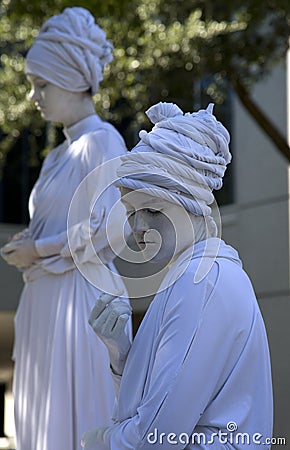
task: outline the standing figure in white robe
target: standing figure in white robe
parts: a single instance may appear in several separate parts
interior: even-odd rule
[[[135,239],[145,258],[158,263],[162,261],[168,264],[168,272],[145,315],[132,344],[124,334],[119,320],[131,313],[122,299],[112,303],[112,296],[103,295],[98,299],[90,317],[90,324],[112,353],[113,339],[115,339],[115,352],[111,362],[115,383],[119,390],[114,413],[115,423],[111,426],[88,431],[83,438],[83,447],[87,450],[209,449],[270,449],[273,417],[271,370],[266,331],[253,288],[236,251],[221,239],[219,222],[212,191],[221,187],[224,172],[231,159],[228,132],[212,113],[212,105],[195,113],[183,113],[175,104],[159,103],[148,110],[147,115],[155,125],[151,132],[140,131],[141,142],[122,159],[122,166],[117,170],[122,198]],[[114,314],[117,331],[110,325],[110,316]]]
[[[112,60],[112,46],[89,12],[82,8],[66,8],[62,14],[50,18],[43,26],[26,58],[26,74],[32,86],[30,96],[46,121],[61,122],[64,127],[65,141],[50,152],[44,161],[40,175],[32,191],[29,202],[30,221],[28,229],[18,235],[1,250],[6,261],[22,270],[25,284],[15,319],[15,335],[14,356],[15,362],[14,385],[15,415],[17,450],[76,450],[81,448],[81,437],[88,427],[110,425],[115,394],[106,347],[88,325],[88,316],[104,285],[108,285],[110,274],[114,269],[112,262],[116,255],[112,252],[106,237],[106,219],[111,209],[120,197],[119,189],[112,185],[113,173],[108,173],[105,169],[98,172],[97,184],[106,188],[99,200],[93,205],[89,193],[92,180],[86,182],[86,176],[103,163],[126,153],[126,149],[123,139],[113,126],[101,120],[95,111],[92,97],[98,90],[105,64]],[[85,178],[84,190],[78,205],[80,222],[74,224],[68,243],[67,230],[68,211],[76,189]],[[88,282],[81,269],[87,265],[93,267],[97,283]],[[125,290],[122,283],[112,278],[111,283],[117,293]],[[111,237],[117,247],[123,232],[117,228]],[[89,249],[92,244],[100,259],[98,263]],[[118,218],[125,216],[125,209],[122,205],[118,210]],[[130,336],[130,322],[126,329]]]

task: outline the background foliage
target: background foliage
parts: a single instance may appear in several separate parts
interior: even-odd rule
[[[156,101],[174,101],[187,112],[206,105],[201,104],[202,93],[218,104],[215,110],[217,114],[229,90],[235,91],[247,109],[276,145],[277,149],[290,161],[290,151],[285,139],[251,97],[251,88],[255,82],[267,76],[273,67],[284,57],[289,45],[290,23],[290,0],[175,0],[107,0],[103,2],[79,0],[76,4],[66,0],[2,0],[0,7],[0,134],[0,163],[4,164],[10,153],[26,139],[30,152],[26,156],[28,165],[37,171],[44,153],[57,142],[58,133],[47,127],[26,97],[29,87],[23,73],[24,57],[42,23],[53,14],[59,14],[66,6],[83,6],[90,10],[115,46],[115,59],[106,69],[100,92],[95,97],[97,110],[103,118],[112,121],[122,133],[130,148],[137,140],[138,130],[149,126],[144,111]]]

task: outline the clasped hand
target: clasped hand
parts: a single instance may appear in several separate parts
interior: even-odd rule
[[[30,267],[39,257],[35,245],[35,241],[28,237],[25,229],[25,232],[18,234],[14,236],[11,241],[1,248],[0,252],[2,257],[9,265],[13,265],[20,269],[24,269]]]
[[[103,293],[96,302],[89,319],[89,323],[95,332],[107,347],[109,354],[111,365],[113,370],[116,374],[121,375],[123,370],[128,353],[131,346],[131,339],[129,329],[126,325],[132,313],[132,309],[129,303],[123,300],[114,300],[118,297]]]
[[[84,450],[91,450],[102,449],[107,448],[104,443],[104,434],[105,436],[107,429],[108,431],[108,427],[101,427],[85,432],[84,434],[81,441],[81,445]]]

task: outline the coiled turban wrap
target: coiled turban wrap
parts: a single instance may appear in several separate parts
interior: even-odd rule
[[[106,40],[106,34],[95,22],[94,18],[88,10],[80,7],[71,7],[64,10],[61,14],[53,16],[42,25],[41,29],[27,55],[25,70],[26,74],[31,74],[38,76],[55,85],[66,90],[74,92],[91,91],[92,95],[96,94],[99,88],[99,84],[103,78],[103,70],[105,65],[113,60],[112,51],[113,47],[111,43]]]
[[[214,200],[212,190],[221,189],[226,166],[231,160],[231,155],[229,149],[230,136],[227,130],[213,115],[213,104],[209,105],[206,110],[200,110],[195,113],[184,113],[176,104],[160,102],[148,109],[146,113],[151,122],[155,125],[150,132],[142,131],[139,134],[141,140],[130,153],[121,158],[122,163],[117,172],[119,179],[116,184],[131,189],[146,189],[147,194],[159,197],[182,206],[191,213],[198,216],[210,217],[211,211],[210,205]]]

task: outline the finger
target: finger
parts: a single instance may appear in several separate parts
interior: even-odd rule
[[[105,325],[107,321],[109,316],[112,315],[112,311],[107,304],[104,303],[102,309],[101,309],[100,305],[96,312],[96,316],[94,311],[93,311],[89,319],[89,323],[93,328],[95,332],[100,333],[102,334],[106,328],[106,325]],[[112,317],[113,321],[114,317]],[[100,300],[97,301],[100,302]]]
[[[115,295],[110,294],[106,293],[102,293],[101,295],[100,293],[99,300],[100,300],[104,303],[108,304],[112,302],[116,297],[117,299],[117,296]]]
[[[15,257],[14,252],[10,252],[12,253],[1,253],[1,255],[5,261],[9,264],[15,264],[13,263],[17,262],[17,258]]]
[[[97,300],[94,307],[93,308],[90,315],[89,320],[88,320],[90,325],[93,326],[93,324],[101,315],[104,312],[108,305],[107,300],[104,296],[100,296]]]
[[[130,304],[123,301],[120,301],[109,304],[97,318],[91,320],[90,324],[96,333],[105,336],[109,337],[109,336],[113,329],[119,316],[125,314],[131,315],[132,311]]]
[[[97,300],[91,312],[89,319],[89,324],[92,325],[92,324],[101,314],[106,308],[114,299],[118,298],[117,296],[105,293],[102,293]]]
[[[3,247],[2,249],[1,247],[0,252],[1,257],[5,259],[6,260],[8,254],[3,251]]]
[[[123,308],[126,308],[129,312],[133,310],[132,309],[131,304],[127,301],[118,299],[118,300],[115,301],[110,303],[107,307],[108,310],[110,311],[110,310],[114,311],[118,311]]]
[[[124,290],[120,290],[114,294],[104,293],[100,294],[99,298],[105,301],[106,301],[107,304],[111,303],[114,299],[122,297],[124,293]]]
[[[3,247],[1,249],[1,254],[7,254],[11,253],[15,251],[17,247],[18,246],[14,244],[16,243],[9,243],[7,244]]]
[[[99,319],[95,325],[100,331],[104,335],[108,336],[113,332],[115,332],[115,327],[119,317],[124,315],[131,316],[132,311],[131,306],[124,302],[118,302],[108,306],[106,310]]]
[[[123,315],[119,316],[116,322],[114,329],[114,333],[117,337],[118,336],[123,332],[127,322],[128,322],[130,315],[126,314],[121,314]]]
[[[20,269],[24,270],[28,268],[29,266],[29,264],[26,264],[22,262],[14,262],[14,264],[13,264],[16,268],[22,270]]]
[[[1,255],[4,260],[7,264],[12,265],[11,261],[8,259],[10,258],[8,258],[3,255]]]

